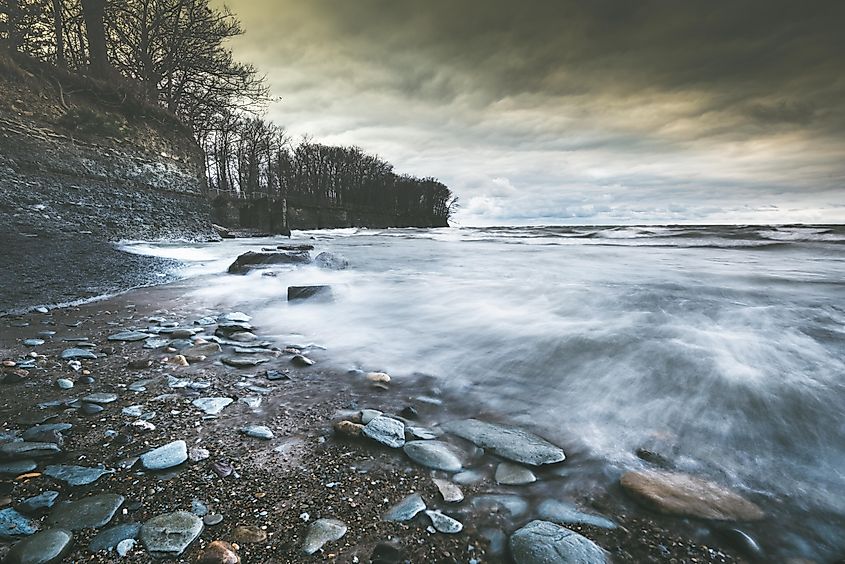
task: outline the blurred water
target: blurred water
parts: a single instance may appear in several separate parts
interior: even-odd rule
[[[187,260],[186,275],[199,277],[194,300],[218,307],[239,304],[253,313],[257,327],[284,340],[322,343],[343,366],[386,371],[406,382],[419,373],[434,375],[445,394],[462,398],[466,405],[528,426],[560,444],[577,448],[615,468],[640,465],[633,452],[659,438],[682,468],[760,494],[792,515],[819,515],[811,541],[833,551],[842,549],[842,530],[830,524],[828,516],[845,517],[845,228],[823,227],[561,227],[413,230],[344,230],[295,233],[293,238],[347,257],[352,267],[343,271],[326,271],[313,266],[282,269],[276,277],[224,275],[225,268],[242,251],[278,244],[281,240],[237,240],[204,245],[125,243],[126,250]],[[287,285],[332,284],[337,298],[333,304],[286,304]]]

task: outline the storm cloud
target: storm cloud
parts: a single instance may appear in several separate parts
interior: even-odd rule
[[[266,71],[273,94],[281,98],[267,109],[270,117],[297,135],[308,134],[323,142],[353,144],[391,160],[400,172],[441,178],[461,199],[463,207],[457,218],[460,224],[714,222],[835,222],[845,218],[845,2],[727,1],[695,2],[604,0],[568,0],[508,2],[497,0],[402,2],[390,0],[234,0],[227,3],[246,25],[247,33],[232,44],[237,57]]]

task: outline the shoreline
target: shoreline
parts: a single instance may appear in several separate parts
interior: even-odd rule
[[[332,424],[367,407],[396,414],[414,401],[402,382],[391,382],[386,390],[373,387],[371,383],[325,367],[331,352],[313,351],[317,364],[308,368],[294,368],[287,353],[256,369],[233,369],[208,360],[185,367],[159,363],[165,353],[143,349],[141,344],[108,342],[105,336],[161,314],[185,327],[204,313],[182,298],[192,283],[184,281],[136,290],[83,305],[20,316],[30,326],[0,328],[3,358],[11,358],[32,350],[15,341],[47,328],[58,333],[36,350],[47,358],[20,383],[1,383],[5,398],[0,406],[5,432],[27,428],[15,421],[28,414],[46,415],[34,404],[97,392],[116,392],[120,398],[94,417],[69,408],[48,422],[71,422],[75,427],[66,435],[62,462],[114,468],[125,458],[179,438],[213,451],[210,459],[186,465],[174,476],[120,469],[83,488],[63,487],[43,474],[17,481],[8,496],[12,507],[28,496],[50,489],[61,491],[60,499],[77,499],[86,494],[112,491],[124,495],[133,509],[111,522],[143,522],[164,511],[190,510],[194,498],[225,517],[222,525],[208,526],[180,561],[193,560],[211,540],[237,541],[236,526],[265,527],[270,539],[254,544],[239,541],[242,562],[300,562],[304,558],[298,551],[309,524],[300,516],[341,518],[350,529],[340,541],[328,544],[323,557],[333,553],[337,562],[367,561],[379,543],[401,545],[410,561],[507,562],[507,558],[496,545],[504,538],[476,515],[467,502],[454,506],[441,501],[431,476],[448,477],[416,465],[400,453],[363,439],[345,439],[332,433]],[[621,526],[612,532],[587,526],[571,526],[609,551],[615,562],[681,561],[738,562],[731,554],[684,539],[673,520],[612,507],[614,499],[594,499],[593,511],[600,508]],[[458,518],[466,528],[457,536],[428,532],[424,515],[407,524],[385,523],[380,518],[386,508],[417,490],[430,505]],[[83,334],[108,354],[82,364],[95,380],[63,392],[53,384],[58,377],[80,378],[55,358],[69,344],[61,339]],[[263,397],[258,414],[237,400],[217,419],[204,419],[190,400],[204,396]],[[154,431],[136,431],[121,409],[138,403],[157,413]],[[116,554],[93,556],[85,549],[91,534],[79,532],[70,558],[99,562],[117,562]],[[246,423],[268,425],[277,437],[267,443],[238,434],[236,427]],[[466,498],[500,491],[518,493],[485,480],[473,485],[460,485]],[[209,390],[168,389],[166,375],[210,383]],[[416,403],[422,425],[441,419],[448,408]],[[241,479],[219,478],[209,468],[210,461],[228,459]],[[527,522],[528,516],[508,517],[504,513],[492,516],[502,534],[511,534],[514,521]],[[275,369],[291,368],[292,379],[270,382],[260,375],[268,365]],[[128,385],[138,380],[153,379],[147,392],[129,392]],[[139,546],[120,562],[147,561],[147,553]],[[106,431],[122,432],[131,428],[129,443],[103,437]],[[127,370],[128,361],[153,358],[152,366],[139,370]],[[271,391],[256,393],[244,391],[249,386]]]

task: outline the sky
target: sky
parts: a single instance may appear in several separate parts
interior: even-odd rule
[[[247,33],[231,42],[236,59],[256,65],[267,77],[274,100],[266,114],[296,137],[308,134],[320,143],[357,145],[392,162],[398,172],[439,178],[459,197],[461,206],[453,223],[460,225],[709,223],[841,223],[845,215],[845,0],[725,0],[691,1],[651,0],[423,0],[227,0],[226,4],[242,22]]]

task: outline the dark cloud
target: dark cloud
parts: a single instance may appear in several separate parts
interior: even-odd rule
[[[309,0],[241,0],[228,3],[246,24],[248,34],[235,44],[237,54],[267,70],[275,92],[286,99],[270,113],[295,131],[309,131],[328,141],[352,142],[380,152],[410,172],[442,176],[490,221],[534,215],[538,217],[618,217],[651,206],[655,219],[705,213],[754,213],[770,222],[780,211],[758,205],[770,194],[782,204],[779,209],[807,209],[807,220],[840,218],[841,210],[830,205],[830,192],[843,189],[845,142],[845,3],[839,0],[791,1],[552,0],[515,2],[502,0],[428,0],[424,2]],[[518,194],[501,190],[503,178]],[[671,210],[668,199],[684,201]]]

